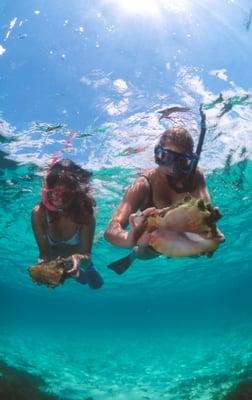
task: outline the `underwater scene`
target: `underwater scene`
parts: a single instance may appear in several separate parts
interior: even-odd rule
[[[252,139],[252,3],[248,0],[85,0],[32,0],[18,1],[0,0],[0,7],[0,296],[0,400],[221,400],[252,400]],[[161,134],[171,126],[188,128],[197,146],[202,126],[200,110],[204,110],[206,131],[199,163],[205,174],[213,205],[219,207],[222,217],[218,224],[226,239],[212,257],[155,258],[147,260],[136,260],[125,274],[119,276],[106,266],[128,254],[130,250],[114,246],[104,239],[104,233],[126,190],[143,170],[155,167],[154,148]],[[92,252],[93,263],[103,278],[105,284],[97,291],[70,279],[54,289],[33,283],[27,269],[36,264],[39,256],[31,225],[31,212],[35,204],[40,203],[43,179],[54,158],[70,159],[92,173],[91,191],[96,201],[96,227]],[[176,112],[176,106],[185,108],[187,112]],[[173,106],[175,113],[168,113]]]

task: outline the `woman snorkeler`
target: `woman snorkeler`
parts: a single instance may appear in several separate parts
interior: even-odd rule
[[[94,210],[95,202],[89,191],[88,185],[92,174],[80,167],[71,160],[64,159],[55,163],[49,170],[45,178],[44,186],[42,189],[42,201],[32,209],[32,224],[34,235],[38,245],[39,251],[39,262],[43,262],[53,260],[59,257],[71,257],[73,267],[66,273],[82,284],[88,284],[91,288],[96,289],[100,288],[103,283],[103,279],[93,265],[91,259],[91,252],[95,229],[95,221]]]

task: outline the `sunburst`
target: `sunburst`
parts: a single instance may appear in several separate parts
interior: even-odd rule
[[[154,17],[161,17],[163,10],[178,11],[184,11],[187,5],[189,6],[189,0],[130,0],[104,0],[103,2],[111,4],[120,8],[124,12],[130,14],[136,14],[144,16],[148,15]]]

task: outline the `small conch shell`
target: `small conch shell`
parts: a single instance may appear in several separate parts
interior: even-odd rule
[[[40,285],[46,285],[47,287],[54,288],[61,284],[63,284],[67,276],[66,272],[69,267],[69,263],[71,263],[71,258],[64,258],[58,257],[57,259],[48,262],[44,262],[28,268],[29,274],[33,281]]]

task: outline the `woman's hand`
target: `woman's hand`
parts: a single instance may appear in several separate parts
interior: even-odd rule
[[[40,258],[42,257],[38,258],[37,262],[39,263],[37,264],[41,264],[47,261],[46,260],[45,258]]]
[[[226,242],[225,241],[225,237],[223,233],[221,232],[219,228],[216,228],[216,237],[214,239],[218,241],[220,243]]]
[[[154,213],[155,213],[156,208],[152,207],[147,209],[142,212],[135,213],[131,214],[129,218],[129,222],[131,225],[131,229],[129,233],[128,232],[127,240],[130,247],[132,247],[136,245],[139,239],[147,228],[148,217]]]
[[[72,264],[72,268],[67,271],[67,274],[71,275],[73,277],[78,277],[79,275],[79,271],[80,267],[81,267],[86,270],[87,269],[91,266],[91,259],[90,255],[76,254],[75,254],[70,257],[73,265]]]

